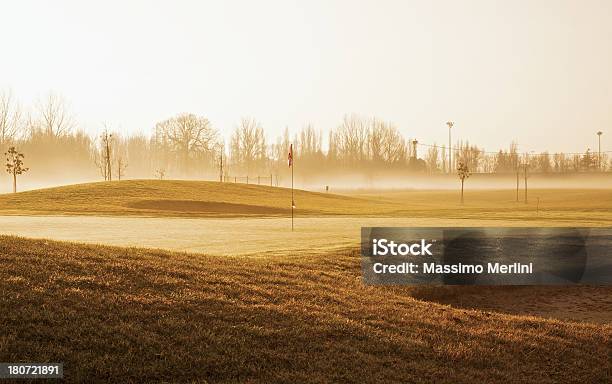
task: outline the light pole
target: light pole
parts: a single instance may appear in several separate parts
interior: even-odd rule
[[[528,203],[528,199],[527,192],[528,194],[527,176],[528,178],[527,174],[528,162],[529,162],[528,157],[529,156],[527,152],[525,155],[524,170],[524,192],[525,190],[524,201],[526,205]]]
[[[448,158],[449,166],[449,173],[452,173],[452,157],[451,138],[451,128],[452,128],[454,124],[452,121],[445,122],[449,129],[448,133],[449,143],[448,149],[449,153],[449,160]]]
[[[598,137],[598,168],[600,172],[601,170],[601,136],[603,133],[602,131],[598,131],[597,133]]]

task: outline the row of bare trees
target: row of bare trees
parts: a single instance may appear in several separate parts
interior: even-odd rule
[[[3,146],[17,139],[25,138],[24,136],[33,132],[50,137],[60,137],[71,133],[76,126],[74,118],[68,110],[66,102],[63,97],[54,93],[50,93],[45,97],[39,100],[32,111],[26,112],[15,98],[11,91],[4,90],[0,92],[0,145]]]
[[[50,94],[28,109],[22,107],[9,92],[3,90],[0,94],[0,146],[5,150],[14,145],[27,155],[32,177],[51,179],[94,179],[115,180],[124,178],[177,177],[218,179],[221,161],[223,174],[230,176],[251,176],[287,173],[286,160],[290,144],[294,144],[294,158],[301,175],[319,175],[329,172],[350,170],[354,172],[374,173],[382,169],[388,169],[423,172],[432,174],[456,171],[460,162],[476,173],[512,173],[525,164],[529,165],[530,172],[580,172],[612,169],[608,157],[588,150],[581,154],[521,154],[514,143],[506,150],[488,152],[468,142],[458,141],[451,150],[453,163],[448,165],[449,149],[445,146],[429,145],[404,137],[393,123],[376,118],[367,118],[353,114],[344,116],[337,127],[324,136],[323,131],[307,124],[292,135],[288,128],[273,142],[267,142],[263,125],[254,118],[243,118],[236,125],[226,146],[219,131],[206,117],[187,113],[175,115],[155,124],[151,135],[124,135],[106,124],[101,126],[102,134],[88,135],[81,131],[65,100],[56,94]]]
[[[539,153],[518,153],[516,143],[511,143],[510,148],[493,153],[485,152],[482,148],[459,141],[453,149],[453,169],[461,161],[473,171],[479,173],[512,173],[527,164],[531,172],[542,173],[568,173],[585,172],[608,171],[612,169],[612,165],[609,161],[609,156],[605,153],[600,155],[588,149],[583,153],[574,153],[570,154],[560,153],[551,154],[547,152]],[[435,145],[429,148],[425,156],[426,168],[429,173],[446,172],[448,161],[447,148]]]

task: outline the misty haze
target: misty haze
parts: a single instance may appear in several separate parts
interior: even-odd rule
[[[56,369],[65,382],[383,383],[601,383],[609,381],[612,310],[612,263],[604,256],[596,265],[598,278],[609,285],[593,285],[572,267],[588,264],[587,242],[606,255],[612,224],[612,22],[612,2],[589,0],[282,1],[278,0],[180,1],[22,1],[4,3],[0,12],[3,57],[0,61],[0,153],[5,161],[0,176],[0,380],[34,362]],[[571,270],[549,286],[537,278],[520,280],[508,272],[497,286],[468,286],[479,276],[423,279],[429,285],[413,286],[400,274],[394,286],[370,285],[361,269],[363,230],[371,227],[422,234],[430,229],[518,228],[525,233],[579,227],[575,237],[528,243],[518,234],[505,248],[493,234],[476,261],[523,256],[538,268]],[[467,237],[453,240],[457,250],[479,248]],[[471,262],[461,255],[453,263]]]

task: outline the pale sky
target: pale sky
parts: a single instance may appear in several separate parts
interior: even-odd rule
[[[52,90],[65,96],[83,129],[96,133],[103,121],[125,132],[149,132],[156,122],[184,111],[206,116],[227,137],[241,116],[252,116],[261,121],[271,141],[287,126],[295,133],[307,122],[326,131],[337,126],[345,113],[375,116],[394,122],[404,135],[428,143],[447,143],[446,120],[455,121],[454,136],[493,150],[517,140],[520,150],[579,151],[597,147],[596,131],[603,130],[602,149],[612,149],[612,1],[511,0],[503,1],[313,1],[34,1],[14,0],[0,5],[0,88],[9,88],[26,105]]]

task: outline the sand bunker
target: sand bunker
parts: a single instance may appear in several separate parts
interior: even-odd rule
[[[275,215],[290,214],[290,209],[286,209],[275,207],[262,206],[245,204],[202,201],[180,200],[144,200],[140,201],[128,203],[128,208],[144,209],[160,211],[190,212],[205,213],[209,213],[217,215]]]

